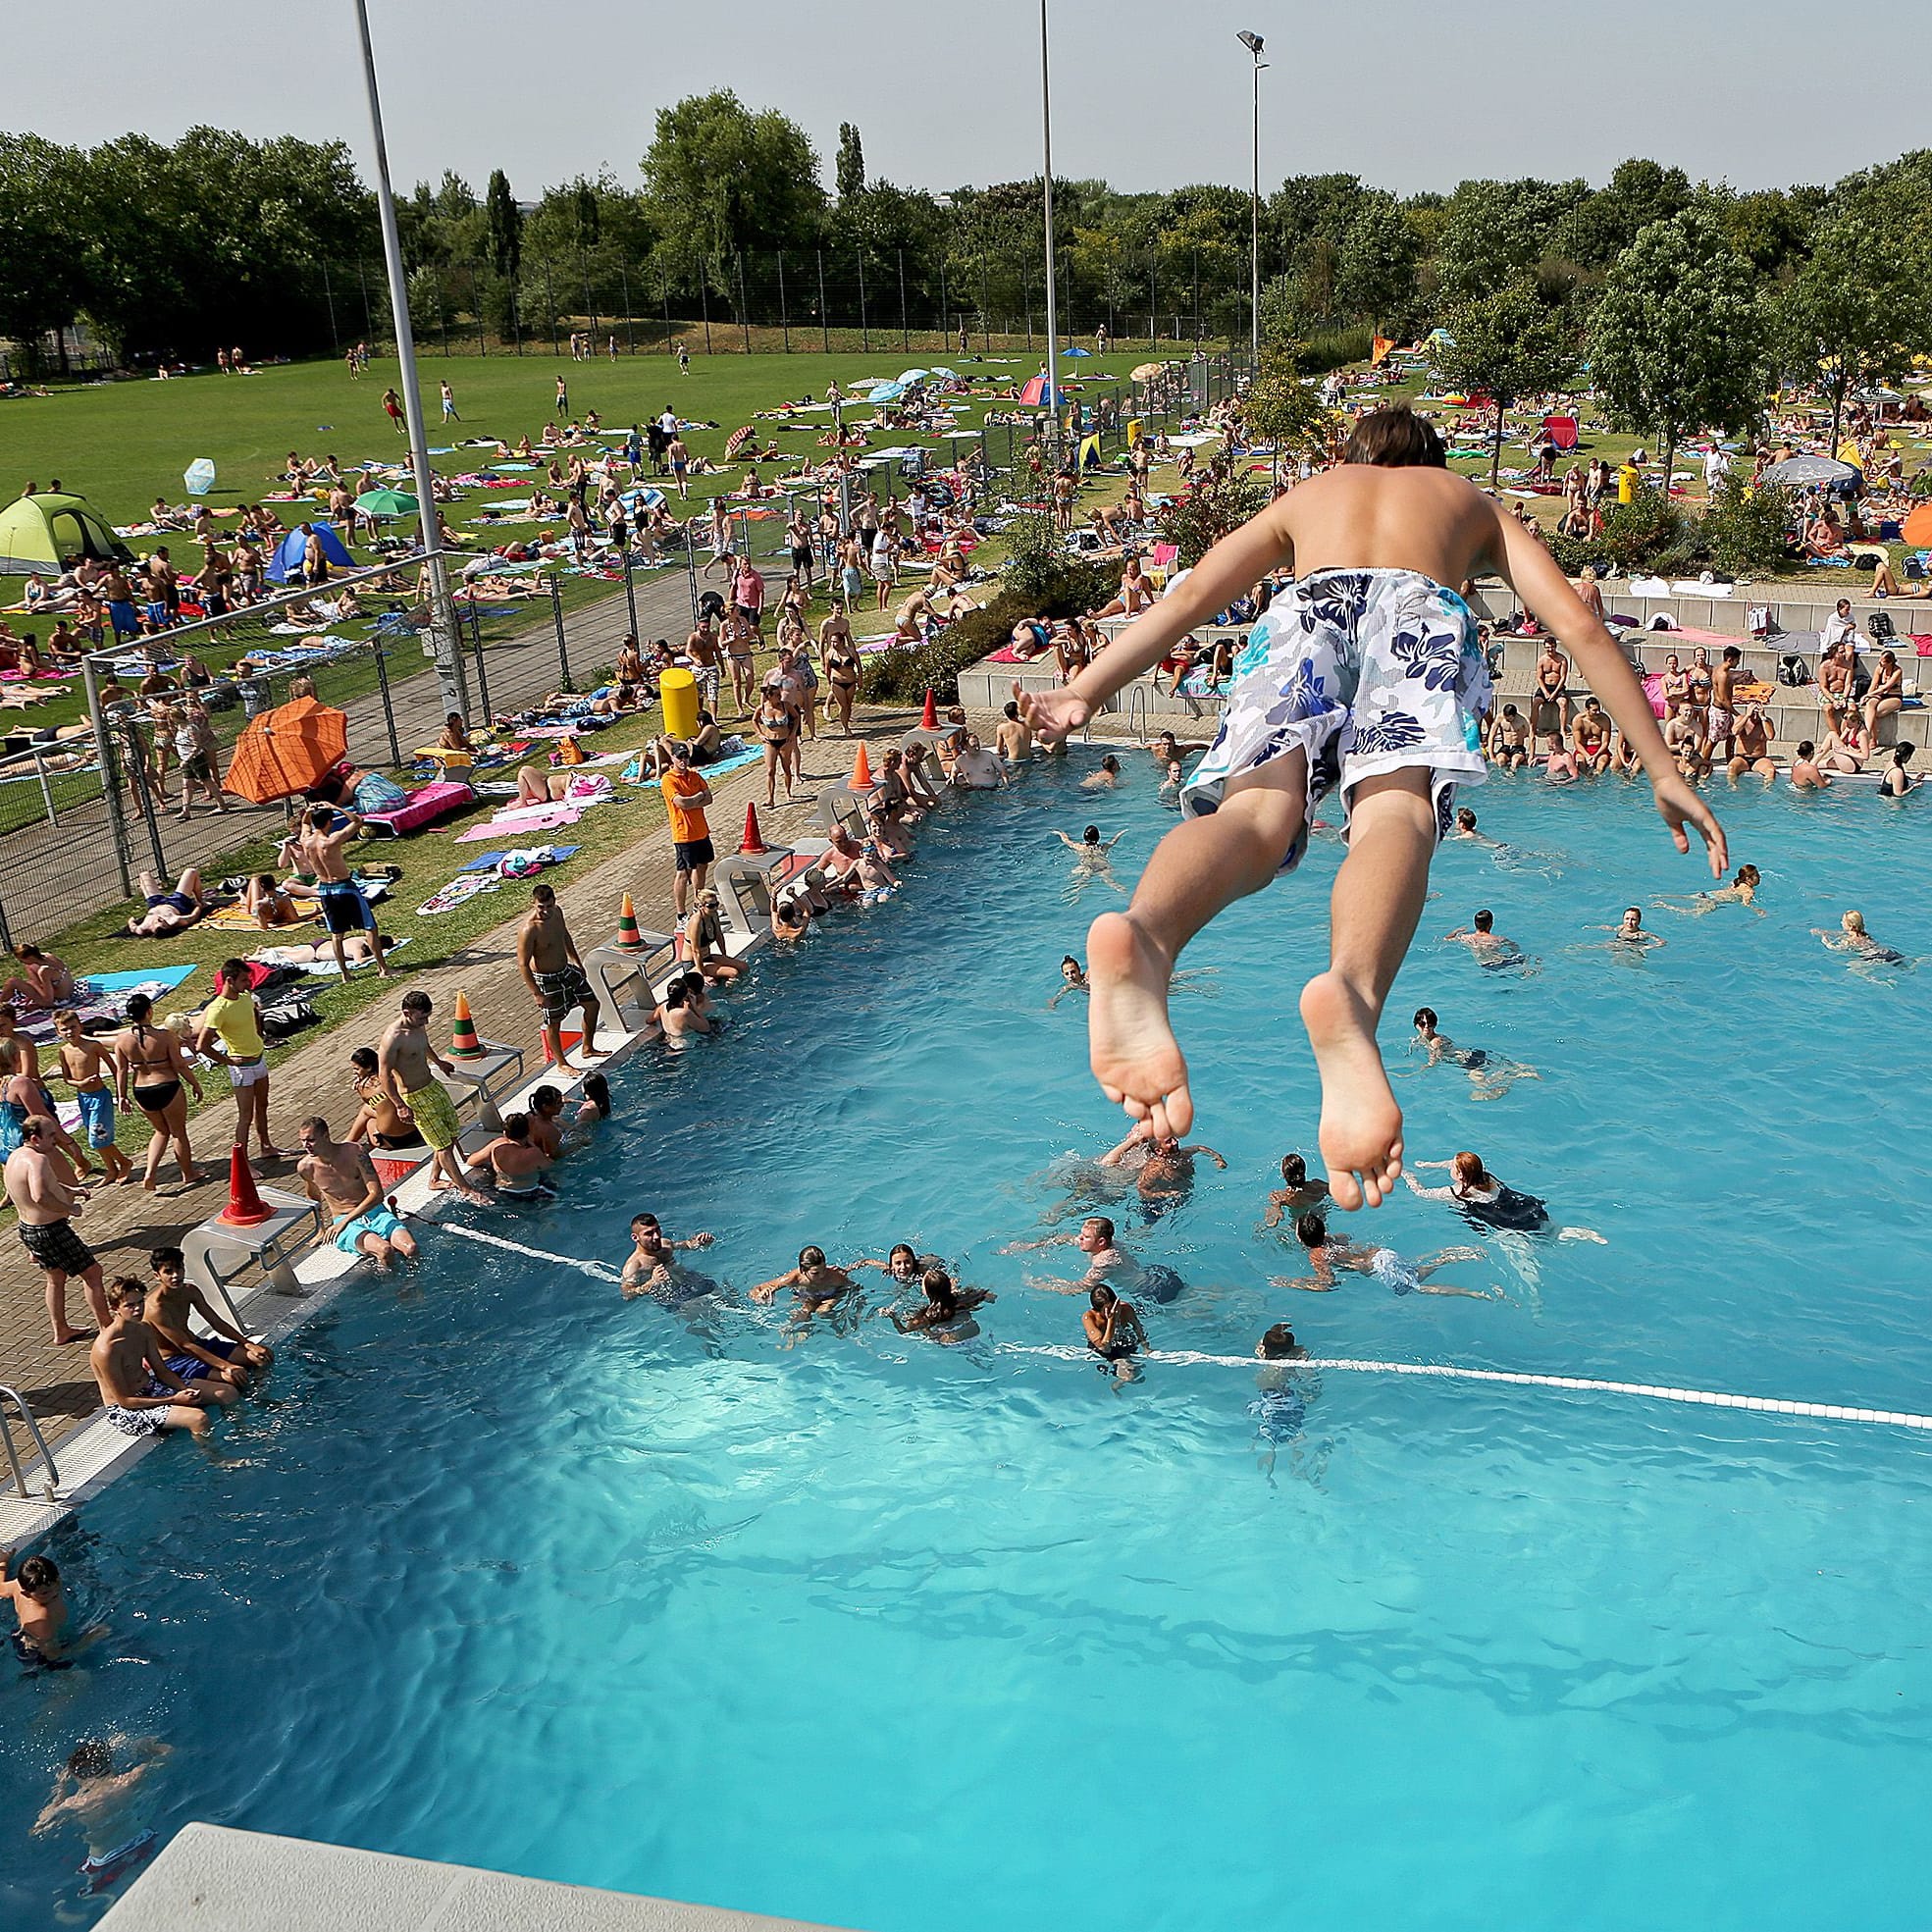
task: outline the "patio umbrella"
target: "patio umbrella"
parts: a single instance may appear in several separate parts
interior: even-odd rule
[[[260,714],[247,725],[237,743],[224,781],[225,790],[261,805],[299,793],[317,784],[346,754],[346,717],[341,710],[304,697]]]
[[[1137,366],[1130,373],[1130,381],[1137,383],[1152,381],[1165,372],[1167,365],[1161,362],[1148,362]]]
[[[1904,523],[1902,533],[1904,543],[1917,547],[1932,547],[1932,500],[1920,504],[1912,510]]]
[[[355,500],[355,508],[368,515],[389,517],[412,515],[418,510],[418,498],[413,495],[388,488],[381,488],[363,492]]]
[[[1819,455],[1800,455],[1774,465],[1765,471],[1761,481],[1775,486],[1794,488],[1836,487],[1862,483],[1862,476],[1852,465]]]
[[[190,495],[203,496],[213,489],[216,479],[216,467],[212,460],[203,458],[191,461],[183,474],[184,487]]]
[[[1090,357],[1093,352],[1082,346],[1075,344],[1064,348],[1060,353],[1065,357],[1077,357],[1081,358]]]
[[[899,400],[906,393],[906,384],[898,381],[888,381],[874,386],[863,399],[874,404]]]
[[[912,369],[901,373],[896,380],[902,384],[911,384],[922,380],[934,372],[923,369]]]
[[[756,426],[746,425],[733,433],[727,442],[724,453],[726,460],[731,460],[749,444],[755,441],[757,434]]]

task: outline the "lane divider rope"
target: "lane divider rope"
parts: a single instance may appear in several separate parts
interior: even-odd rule
[[[518,1254],[527,1258],[570,1267],[610,1282],[618,1282],[622,1279],[619,1273],[597,1261],[560,1255],[444,1220],[434,1220],[431,1224],[439,1234],[451,1233],[476,1242]],[[422,1220],[420,1216],[411,1215],[404,1218]]]
[[[1932,1415],[1591,1378],[1352,1358],[1300,1357],[1268,1364],[1256,1356],[1226,1356],[1186,1350],[1145,1350],[1134,1360],[1176,1366],[1215,1366],[1252,1370],[1266,1366],[1403,1376],[1615,1395],[1699,1406],[1932,1431]],[[1076,1361],[1097,1359],[1090,1350],[1065,1345],[1001,1344],[1001,1352],[1032,1354]]]

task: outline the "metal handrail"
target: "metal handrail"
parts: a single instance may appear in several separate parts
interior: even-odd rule
[[[0,1384],[0,1436],[18,1495],[25,1501],[32,1501],[7,1417],[5,1403],[10,1400],[17,1408],[41,1460],[44,1500],[51,1504],[57,1500],[59,1474],[55,1459],[25,1397],[15,1388]]]
[[[1151,712],[1151,697],[1147,688],[1137,680],[1129,686],[1128,712],[1128,728],[1134,732],[1138,743],[1144,746],[1147,742],[1147,725]]]

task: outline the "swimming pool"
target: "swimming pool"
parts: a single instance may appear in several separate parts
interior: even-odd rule
[[[78,1604],[114,1626],[87,1668],[29,1683],[0,1671],[0,1918],[36,1924],[72,1893],[77,1841],[23,1840],[59,1758],[80,1735],[160,1733],[176,1746],[147,1815],[164,1835],[191,1817],[889,1931],[1233,1923],[1289,1906],[1305,1926],[1903,1923],[1916,1918],[1931,1678],[1922,1630],[1932,1446],[1903,1432],[1330,1373],[1265,1472],[1250,1369],[1156,1365],[1133,1386],[1028,1348],[1078,1340],[1078,1301],[1026,1288],[1055,1257],[998,1255],[1059,1198],[1039,1172],[1120,1132],[1085,1074],[1080,1002],[1044,1005],[1104,888],[1070,906],[1060,828],[1122,827],[1125,882],[1168,822],[1141,756],[1120,795],[1080,793],[1081,761],[952,811],[929,831],[909,894],[758,966],[722,1042],[625,1073],[599,1158],[509,1232],[559,1252],[616,1260],[636,1208],[719,1238],[703,1265],[737,1289],[732,1308],[692,1323],[574,1273],[442,1238],[408,1284],[362,1279],[290,1342],[263,1401],[222,1432],[222,1462],[169,1443],[54,1538]],[[1609,1245],[1550,1241],[1444,1271],[1507,1302],[1268,1289],[1296,1260],[1255,1226],[1279,1154],[1312,1146],[1315,1089],[1294,997],[1322,957],[1335,845],[1318,840],[1303,876],[1236,909],[1199,943],[1175,1008],[1210,1146],[1192,1203],[1125,1238],[1191,1283],[1147,1319],[1155,1345],[1239,1355],[1283,1316],[1319,1353],[1578,1373],[1924,1410],[1932,1350],[1918,1314],[1932,1215],[1919,1157],[1921,985],[1862,981],[1807,933],[1852,904],[1907,955],[1923,948],[1926,822],[1917,804],[1718,791],[1738,857],[1763,867],[1766,916],[1650,917],[1672,945],[1633,964],[1581,928],[1697,882],[1634,788],[1507,781],[1469,796],[1510,854],[1447,846],[1385,1038],[1425,1000],[1458,1042],[1509,1053],[1545,1075],[1480,1103],[1461,1074],[1394,1056],[1415,1157],[1469,1147]],[[867,1320],[783,1347],[782,1316],[742,1296],[815,1239],[839,1262],[902,1238],[941,1252],[997,1294],[978,1343],[945,1350]],[[1433,940],[1485,904],[1543,969],[1499,977]],[[1447,1208],[1401,1195],[1371,1226],[1409,1255],[1475,1239]]]

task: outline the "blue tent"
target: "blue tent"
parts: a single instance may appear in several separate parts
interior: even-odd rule
[[[274,556],[267,566],[265,574],[273,582],[283,585],[291,581],[299,582],[306,546],[304,526],[290,530],[278,547]],[[331,563],[346,568],[354,568],[354,561],[331,525],[317,518],[306,527],[313,530],[319,541],[323,553]]]

